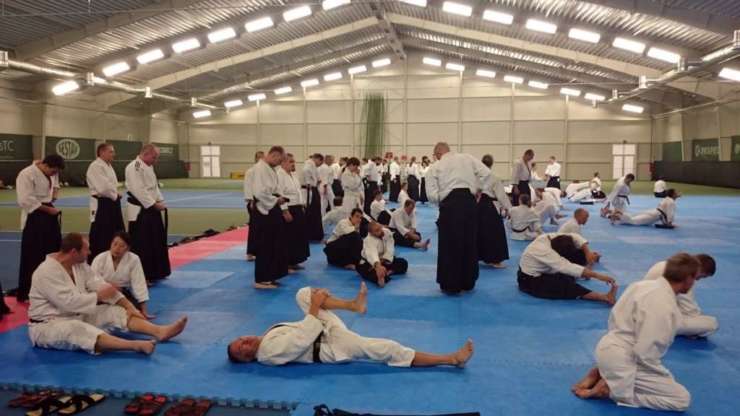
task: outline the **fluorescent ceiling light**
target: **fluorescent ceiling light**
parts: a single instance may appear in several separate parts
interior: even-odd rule
[[[732,52],[733,52],[734,48],[734,46],[730,46],[726,47],[710,53],[701,58],[703,62],[711,61],[716,59],[727,55]]]
[[[443,4],[443,11],[453,14],[469,17],[472,15],[472,7],[468,5],[454,2],[450,1],[445,1]]]
[[[629,51],[634,53],[641,54],[644,52],[646,45],[641,42],[619,37],[614,39],[612,44],[614,47]]]
[[[322,3],[322,8],[325,10],[330,10],[339,7],[343,5],[349,4],[351,0],[324,0]]]
[[[655,47],[651,47],[648,51],[647,56],[656,59],[660,60],[674,64],[679,62],[681,58],[681,55],[670,51]]]
[[[202,110],[200,111],[196,111],[192,113],[193,117],[197,119],[203,118],[211,116],[211,111],[209,110]]]
[[[312,14],[312,10],[310,6],[306,5],[298,7],[289,10],[283,13],[283,17],[286,22],[294,21],[295,20],[309,16]]]
[[[640,114],[644,112],[644,107],[638,105],[628,104],[624,104],[622,108],[622,110],[629,112]]]
[[[557,29],[557,25],[549,22],[537,19],[529,18],[526,23],[526,28],[531,30],[536,31],[552,34],[556,33]]]
[[[477,69],[476,74],[478,76],[489,78],[495,78],[496,74],[496,72],[491,70],[483,69]]]
[[[240,99],[234,99],[236,100],[232,100],[224,102],[224,106],[227,108],[230,108],[242,106],[244,104],[242,100]]]
[[[268,16],[261,18],[245,23],[245,29],[250,33],[255,32],[274,26],[274,23],[271,17]]]
[[[454,71],[463,72],[465,71],[465,67],[464,65],[451,62],[449,62],[445,65],[446,69]]]
[[[719,75],[720,77],[734,81],[740,81],[740,70],[725,67],[720,71]]]
[[[606,97],[605,96],[593,93],[586,93],[584,97],[586,100],[593,101],[605,101]]]
[[[548,89],[549,85],[549,84],[543,82],[531,80],[528,83],[529,86],[533,88],[542,89]]]
[[[277,95],[283,95],[292,92],[292,87],[288,86],[283,86],[285,87],[281,87],[274,90],[274,93]]]
[[[577,97],[581,95],[581,91],[580,90],[565,87],[561,88],[560,93],[564,95],[569,96]]]
[[[300,83],[300,85],[304,88],[312,87],[315,86],[319,85],[319,80],[315,78],[313,79],[305,80]]]
[[[103,74],[107,77],[112,77],[119,74],[129,71],[130,67],[128,63],[124,61],[122,61],[110,65],[102,69]]]
[[[484,11],[482,18],[485,20],[502,24],[511,25],[513,21],[514,16],[510,14],[489,9]]]
[[[234,29],[230,27],[225,28],[221,29],[208,33],[208,38],[211,43],[216,43],[231,39],[236,37],[236,33]]]
[[[598,33],[581,29],[575,28],[571,28],[569,31],[569,36],[570,38],[592,43],[598,43],[600,39],[601,35]]]
[[[517,84],[522,84],[525,80],[521,77],[512,75],[507,75],[505,76],[504,77],[504,81],[508,83]]]
[[[367,71],[367,67],[364,65],[360,65],[358,66],[352,67],[348,69],[348,73],[351,75],[353,75],[365,72]]]
[[[402,2],[413,5],[421,7],[426,7],[427,5],[427,0],[399,0]]]
[[[341,72],[333,72],[335,73],[331,73],[324,75],[324,80],[328,82],[337,80],[342,79],[343,76]]]
[[[184,53],[184,52],[199,48],[201,46],[200,41],[196,38],[191,38],[177,42],[172,45],[172,48],[175,53]]]
[[[423,64],[437,67],[441,67],[442,63],[443,62],[439,59],[430,57],[424,57],[422,61],[424,63]]]
[[[141,54],[136,57],[137,61],[141,64],[146,64],[163,58],[164,54],[162,50],[158,48]]]
[[[258,94],[253,94],[248,96],[248,100],[251,102],[258,101],[266,99],[266,94],[262,93],[256,93]]]
[[[52,89],[53,94],[60,96],[67,94],[80,88],[80,85],[75,81],[67,81],[54,86]]]
[[[378,68],[390,65],[391,63],[391,59],[389,58],[385,58],[377,60],[376,60],[372,62],[372,67],[374,68]]]

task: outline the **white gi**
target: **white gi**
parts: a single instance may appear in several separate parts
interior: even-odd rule
[[[391,219],[389,224],[389,228],[397,230],[403,237],[413,229],[416,230],[417,224],[415,213],[415,209],[410,215],[402,208],[399,208],[391,213]]]
[[[362,201],[364,200],[364,187],[360,176],[352,172],[347,168],[341,176],[341,182],[344,195],[341,208],[346,211],[346,215],[349,215],[353,208],[358,208],[362,209],[363,207]]]
[[[667,188],[667,185],[665,181],[663,180],[659,180],[655,182],[654,187],[654,193],[658,193],[665,192]]]
[[[252,175],[253,195],[257,201],[256,206],[257,210],[263,215],[268,215],[270,211],[274,208],[280,195],[282,195],[282,190],[276,168],[274,168],[262,159],[254,166]],[[283,211],[287,209],[287,203],[280,207]]]
[[[118,199],[118,190],[117,192],[118,182],[117,177],[113,168],[110,164],[97,157],[89,166],[86,173],[86,181],[91,195],[89,204],[90,210],[90,221],[94,222],[96,212],[98,205],[98,200],[93,196],[103,197],[115,201]]]
[[[110,251],[105,251],[96,256],[91,265],[92,270],[96,273],[104,280],[119,287],[129,289],[134,298],[140,303],[148,302],[149,298],[149,294],[147,284],[142,265],[138,256],[128,250],[121,258],[117,267],[115,267]]]
[[[565,190],[566,192],[566,197],[572,200],[574,196],[580,192],[588,189],[590,185],[586,182],[573,182],[568,185]]]
[[[550,233],[541,235],[535,239],[528,245],[522,254],[519,265],[522,272],[527,275],[534,277],[538,277],[544,274],[556,274],[560,273],[581,279],[584,269],[584,267],[569,261],[558,254],[551,246],[551,239],[564,234],[560,233]],[[584,244],[588,241],[578,234],[566,234],[571,236],[577,248],[581,248]]]
[[[669,225],[673,223],[675,217],[676,203],[674,199],[665,196],[661,201],[657,208],[632,215],[626,213],[622,213],[619,220],[619,223],[633,225],[649,225],[660,221],[662,224]]]
[[[20,171],[16,179],[16,186],[17,202],[21,209],[20,224],[20,230],[25,229],[26,217],[45,203],[51,203],[53,198],[54,184],[54,178],[47,177],[35,163]]]
[[[510,199],[507,195],[502,181],[491,170],[491,174],[481,184],[481,192],[484,193],[496,201],[497,209],[503,208],[509,211],[512,209]]]
[[[547,169],[546,167],[545,175],[549,176],[550,177],[560,177],[561,169],[561,165],[557,162],[553,162],[552,164],[548,164]]]
[[[110,328],[127,331],[128,317],[126,309],[115,305],[123,296],[119,293],[99,306],[96,291],[106,282],[85,262],[73,266],[74,281],[61,264],[49,254],[45,260],[34,272],[30,291],[29,324],[29,338],[35,347],[69,350],[81,349],[91,354],[95,354],[95,345],[99,336],[105,332],[102,328]]]
[[[324,163],[316,169],[319,176],[319,192],[321,199],[321,212],[323,213],[327,212],[327,206],[331,210],[334,206],[333,199],[334,201],[334,193],[332,189],[334,174],[334,170],[329,166]]]
[[[677,294],[676,297],[678,307],[681,313],[681,318],[678,325],[677,331],[677,335],[706,337],[717,331],[719,327],[718,321],[714,316],[703,315],[695,297],[694,286],[690,291],[685,294]],[[666,267],[666,261],[661,261],[652,266],[644,277],[643,280],[656,280],[662,278]]]
[[[281,323],[274,326],[266,332],[261,341],[256,356],[257,361],[266,365],[282,365],[290,362],[313,363],[314,342],[321,336],[319,358],[322,363],[339,363],[364,360],[384,363],[394,367],[410,367],[415,356],[415,351],[392,340],[363,337],[349,330],[337,315],[330,311],[321,309],[318,314],[318,318],[308,313],[310,306],[311,288],[305,286],[296,293],[297,304],[306,315],[302,321]]]
[[[509,213],[510,214],[509,223],[512,232],[511,237],[514,240],[534,240],[542,231],[540,220],[540,216],[535,211],[535,210],[525,205],[520,205],[512,208]]]
[[[344,218],[338,222],[331,235],[327,240],[327,244],[332,242],[340,238],[345,235],[358,231],[356,227],[351,222],[349,218]]]
[[[373,182],[380,183],[381,180],[380,169],[371,159],[366,166],[366,177],[369,182]]]
[[[582,227],[575,218],[571,218],[560,226],[557,233],[565,233],[582,235]]]
[[[399,163],[394,160],[390,163],[389,171],[391,180],[394,180],[399,177],[401,169]]]
[[[373,200],[373,201],[370,206],[371,214],[374,220],[378,221],[378,216],[384,211],[386,211],[386,201],[383,199],[379,200]],[[389,214],[390,216],[390,211]]]
[[[319,183],[319,175],[318,170],[313,159],[309,159],[304,162],[304,164],[301,176],[301,185],[309,187],[317,187]],[[304,200],[307,206],[310,205],[310,195],[309,193],[310,189],[304,189]]]
[[[625,183],[625,177],[623,176],[615,183],[614,187],[611,192],[607,195],[606,204],[610,204],[616,210],[621,212],[625,212],[628,202],[628,198],[631,191],[630,186]]]
[[[361,263],[367,263],[371,265],[374,265],[382,260],[390,262],[394,261],[394,255],[395,241],[392,233],[388,228],[383,228],[383,237],[379,238],[369,233],[363,240],[363,248],[361,254]]]
[[[245,202],[253,201],[254,198],[253,193],[253,184],[252,175],[256,164],[251,167],[245,171],[243,183],[243,189]]]
[[[549,192],[542,192],[542,200],[536,203],[533,209],[540,218],[540,224],[545,224],[548,220],[552,221],[556,221],[556,216],[559,211],[559,198],[557,199]]]
[[[523,159],[518,159],[514,164],[512,172],[512,181],[515,187],[520,181],[529,181],[534,178],[532,178],[531,166],[531,162],[525,163]]]
[[[336,162],[331,165],[332,173],[332,181],[335,180],[339,180],[341,179],[342,171],[342,166],[337,162]]]
[[[405,205],[405,201],[411,199],[406,191],[407,190],[401,189],[398,196],[398,209],[402,209]]]
[[[681,319],[681,313],[678,308],[675,293],[667,280],[663,278],[655,280],[637,282],[630,285],[612,309],[608,323],[608,333],[600,339],[595,351],[597,365],[600,373],[610,388],[610,396],[617,404],[635,407],[644,407],[656,410],[683,411],[689,407],[691,399],[690,394],[685,387],[675,381],[671,373],[662,364],[661,360],[672,343]]]
[[[125,184],[128,192],[132,194],[141,204],[144,208],[148,208],[156,203],[164,200],[158,186],[158,181],[153,166],[149,166],[145,163],[138,157],[128,164],[125,169]],[[135,221],[142,207],[127,202],[126,209],[128,222]]]
[[[285,205],[289,206],[295,206],[304,205],[303,195],[301,191],[299,180],[295,172],[288,172],[283,169],[282,166],[275,167],[278,177],[280,191],[278,193],[289,200]]]

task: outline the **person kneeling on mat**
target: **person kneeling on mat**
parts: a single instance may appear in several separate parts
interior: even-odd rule
[[[392,340],[364,337],[349,330],[333,310],[343,310],[364,314],[367,308],[367,288],[363,282],[355,300],[346,300],[335,297],[326,289],[304,287],[296,293],[296,302],[305,315],[303,321],[278,323],[261,336],[242,336],[232,341],[227,347],[227,355],[233,363],[246,363],[256,361],[265,365],[283,365],[291,362],[332,364],[356,361],[370,361],[383,363],[393,367],[423,367],[448,365],[463,368],[473,355],[473,344],[470,339],[456,352],[440,355],[416,351]]]
[[[611,305],[615,303],[618,286],[613,278],[591,270],[589,266],[599,260],[599,255],[589,249],[587,240],[577,234],[565,234],[551,233],[539,236],[526,248],[522,255],[517,279],[519,290],[535,297],[549,299],[578,299],[600,301]],[[612,288],[606,293],[600,293],[594,292],[576,283],[575,278],[594,278],[609,284]]]
[[[327,258],[327,262],[331,265],[344,268],[351,270],[356,270],[356,266],[359,262],[363,245],[363,241],[360,232],[360,228],[363,218],[363,211],[359,208],[354,208],[351,213],[350,217],[343,219],[337,224],[328,240],[324,249]]]
[[[161,326],[153,324],[122,295],[114,285],[107,283],[86,263],[89,253],[89,241],[79,233],[69,233],[62,240],[60,251],[47,256],[45,261],[34,272],[30,294],[29,323],[29,336],[34,347],[68,350],[83,350],[91,354],[114,350],[125,350],[151,354],[155,348],[155,340],[128,340],[109,335],[102,328],[136,332],[152,336],[158,341],[166,341],[180,334],[187,324],[187,317],[182,317],[173,324]]]
[[[408,263],[405,259],[394,256],[395,244],[392,232],[376,222],[372,222],[369,226],[369,233],[364,239],[360,262],[357,267],[357,272],[364,278],[382,287],[389,281],[392,274],[405,274],[408,267]]]

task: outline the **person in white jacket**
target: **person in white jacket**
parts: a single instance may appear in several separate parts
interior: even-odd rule
[[[473,342],[469,340],[457,351],[446,354],[433,354],[414,350],[395,341],[387,339],[364,337],[350,330],[332,310],[344,310],[365,315],[367,308],[367,288],[363,282],[358,294],[354,300],[339,299],[325,289],[305,287],[299,290],[296,295],[297,304],[305,315],[303,321],[278,323],[270,328],[261,336],[242,336],[229,343],[227,347],[227,355],[232,363],[247,363],[256,361],[263,365],[278,366],[293,362],[335,364],[356,361],[369,361],[382,363],[394,367],[413,367],[452,366],[463,368],[473,355]]]
[[[364,238],[360,261],[356,268],[357,272],[364,278],[382,287],[391,279],[391,275],[405,274],[408,267],[408,263],[405,259],[395,256],[395,244],[393,233],[388,229],[376,222],[370,222],[368,229],[368,235]]]
[[[531,200],[529,194],[523,194],[518,197],[518,205],[513,207],[509,212],[509,224],[511,231],[511,238],[514,240],[533,240],[542,233],[542,228],[539,216],[531,206]]]
[[[596,366],[589,371],[584,378],[572,387],[574,394],[583,399],[610,399],[620,405],[658,410],[683,411],[690,407],[691,396],[688,390],[676,381],[671,373],[662,363],[662,358],[671,345],[681,322],[681,312],[677,304],[677,295],[686,294],[690,291],[700,270],[700,263],[695,257],[687,253],[678,253],[669,258],[662,277],[655,280],[643,280],[630,285],[610,313],[607,334],[602,337],[595,350]]]
[[[657,208],[641,212],[637,214],[629,214],[625,212],[616,212],[609,217],[612,223],[628,225],[654,225],[659,228],[666,228],[670,229],[675,228],[674,224],[676,208],[676,200],[682,195],[674,189],[668,189],[666,192],[666,197],[662,199]]]

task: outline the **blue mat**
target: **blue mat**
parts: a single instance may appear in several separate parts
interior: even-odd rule
[[[162,323],[188,313],[190,326],[175,342],[160,344],[152,357],[122,353],[96,357],[77,352],[44,351],[30,348],[25,327],[0,335],[0,382],[111,390],[143,391],[301,403],[295,414],[311,414],[311,406],[320,403],[351,410],[381,413],[437,413],[459,411],[479,411],[485,415],[528,415],[539,414],[578,415],[655,414],[644,410],[621,408],[608,401],[581,401],[568,390],[593,363],[593,348],[605,331],[609,309],[601,304],[579,301],[549,301],[536,299],[517,292],[515,274],[517,261],[526,243],[510,241],[509,269],[502,270],[482,268],[475,292],[458,297],[442,296],[435,283],[436,245],[435,208],[419,207],[420,232],[434,240],[429,253],[400,248],[397,253],[410,261],[409,275],[396,278],[383,290],[371,286],[367,316],[339,313],[350,327],[363,335],[392,338],[422,351],[443,352],[455,349],[471,336],[476,342],[476,355],[464,371],[450,368],[396,369],[369,363],[338,365],[292,365],[281,367],[230,364],[225,357],[226,344],[237,335],[259,334],[276,321],[297,320],[302,316],[294,300],[295,291],[306,285],[327,287],[338,296],[352,297],[360,281],[355,273],[328,267],[319,245],[312,245],[312,256],[302,273],[283,279],[284,287],[274,292],[257,292],[251,288],[254,263],[245,263],[241,246],[178,269],[170,280],[152,289],[152,311]],[[641,277],[651,264],[679,250],[710,253],[718,259],[718,275],[699,283],[697,297],[705,312],[717,316],[722,327],[717,334],[702,342],[677,339],[664,362],[694,395],[690,415],[736,414],[740,399],[734,392],[740,391],[740,283],[735,275],[740,265],[737,248],[740,243],[740,197],[685,197],[678,201],[677,230],[610,225],[598,216],[598,205],[586,207],[593,213],[585,232],[593,248],[605,255],[600,268],[617,278],[622,288]],[[656,207],[657,199],[635,196],[630,211]],[[601,282],[585,283],[598,291],[607,289]],[[566,205],[568,215],[578,205]]]
[[[233,209],[243,209],[245,205],[242,191],[231,191],[227,190],[211,191],[203,191],[163,190],[162,192],[168,207],[175,208],[210,208]],[[67,208],[71,207],[80,208],[89,206],[89,198],[86,196],[65,197],[62,189],[62,197],[54,205],[60,208]],[[18,206],[14,201],[0,202],[0,206]],[[125,197],[121,205],[126,206]]]

